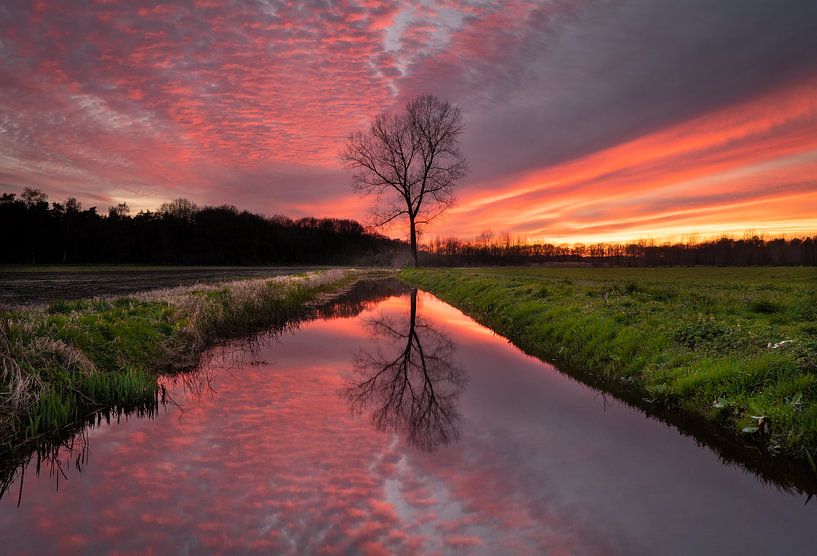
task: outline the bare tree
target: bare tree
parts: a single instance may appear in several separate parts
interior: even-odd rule
[[[162,204],[158,211],[159,214],[184,221],[191,222],[195,214],[199,211],[199,207],[191,201],[185,198],[177,198],[170,202]]]
[[[408,219],[410,241],[414,264],[418,265],[417,246],[417,226],[429,223],[453,203],[455,186],[467,173],[467,163],[459,148],[459,139],[465,128],[460,108],[431,95],[418,95],[408,104],[403,112],[382,114],[376,117],[366,132],[360,131],[351,132],[339,157],[345,168],[351,173],[353,190],[363,195],[374,195],[373,222],[374,226],[383,226],[401,218]]]

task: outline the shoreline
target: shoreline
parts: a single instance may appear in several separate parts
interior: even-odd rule
[[[536,269],[525,274],[513,269],[404,269],[398,276],[411,285],[425,289],[507,339],[527,354],[556,364],[559,371],[578,381],[603,391],[709,446],[726,462],[735,462],[784,488],[817,494],[817,473],[807,456],[816,453],[817,421],[809,420],[817,408],[813,373],[807,368],[800,368],[781,385],[774,374],[763,375],[766,380],[740,392],[733,384],[717,382],[721,375],[712,375],[709,382],[696,388],[683,387],[697,364],[704,366],[717,364],[717,355],[732,362],[737,375],[768,359],[761,349],[744,353],[743,361],[718,344],[690,349],[675,345],[675,338],[668,329],[680,326],[688,314],[668,306],[678,303],[678,296],[658,303],[667,305],[665,313],[656,315],[653,306],[643,309],[649,315],[640,315],[641,309],[630,297],[643,294],[656,285],[634,279],[632,269],[616,277],[617,270],[600,270],[593,276],[582,276],[583,269],[560,269],[552,276],[550,270]],[[757,399],[768,400],[768,391],[779,391],[783,385],[798,389],[795,395],[759,406]],[[768,431],[742,432],[754,422],[753,414],[779,416],[779,420],[767,417]],[[609,319],[618,312],[622,300],[633,313],[624,323]],[[778,364],[789,357],[769,348],[776,358],[768,362]],[[707,403],[707,395],[712,389],[722,388],[722,394]],[[797,438],[791,434],[795,426],[803,431]],[[599,300],[589,295],[604,291]],[[740,352],[741,346],[733,347],[732,351]],[[694,376],[701,380],[702,370]],[[614,323],[608,329],[600,325]],[[720,315],[726,321],[732,316]],[[649,322],[638,322],[640,316]]]
[[[12,459],[30,450],[45,439],[58,436],[73,424],[99,412],[148,411],[158,403],[162,393],[156,380],[160,373],[175,373],[194,368],[202,353],[216,343],[269,327],[283,326],[346,291],[357,281],[373,274],[373,270],[331,269],[284,276],[175,287],[113,297],[108,296],[74,301],[57,301],[41,307],[4,313],[0,326],[0,370],[5,392],[0,404],[0,443],[3,447],[3,460]]]

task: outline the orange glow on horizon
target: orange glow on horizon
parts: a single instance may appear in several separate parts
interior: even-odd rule
[[[571,161],[516,176],[487,192],[487,188],[464,189],[459,203],[432,235],[472,238],[485,229],[553,243],[587,243],[628,241],[641,239],[670,240],[695,234],[702,239],[725,235],[743,235],[747,230],[767,235],[808,235],[817,231],[817,101],[817,80],[810,80],[689,121]]]

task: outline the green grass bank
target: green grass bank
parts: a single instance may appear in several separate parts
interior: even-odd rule
[[[509,339],[528,353],[578,369],[578,378],[597,385],[632,392],[649,404],[663,404],[680,413],[686,412],[716,423],[773,454],[781,453],[809,462],[813,469],[817,454],[817,268],[533,268],[425,269],[405,269],[399,276],[405,281],[433,293]]]
[[[286,323],[305,314],[310,305],[333,293],[341,291],[363,275],[362,271],[326,270],[287,276],[157,290],[118,298],[55,302],[45,307],[0,313],[0,451],[12,455],[26,449],[33,441],[58,434],[62,429],[100,409],[113,410],[155,407],[161,394],[156,379],[159,372],[193,368],[204,349],[219,340]]]

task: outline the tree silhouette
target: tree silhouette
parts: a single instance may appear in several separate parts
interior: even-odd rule
[[[421,450],[431,451],[458,438],[459,415],[456,403],[466,383],[465,373],[453,364],[454,345],[445,334],[417,315],[417,289],[410,292],[410,309],[408,317],[399,322],[382,315],[368,321],[367,325],[375,345],[373,350],[361,350],[356,356],[353,368],[341,393],[354,411],[360,413],[371,411],[372,424],[380,431],[404,431],[410,443]]]
[[[157,212],[141,211],[133,215],[126,203],[115,204],[100,214],[95,207],[85,208],[74,198],[49,204],[47,196],[36,189],[26,189],[19,197],[13,193],[0,193],[0,234],[5,240],[0,251],[0,264],[113,263],[250,265],[261,264],[317,264],[392,265],[394,260],[405,259],[409,245],[368,231],[359,222],[330,218],[302,218],[296,221],[282,216],[267,217],[238,209],[231,205],[198,207],[187,199],[178,199],[164,205]]]
[[[453,203],[455,186],[467,174],[467,164],[459,148],[459,139],[464,129],[460,108],[431,95],[419,95],[410,101],[403,112],[381,114],[374,119],[367,132],[355,131],[350,134],[339,156],[344,166],[352,175],[352,189],[363,195],[374,195],[376,199],[373,210],[373,225],[383,226],[401,218],[408,218],[410,243],[414,264],[418,265],[417,244],[417,226],[427,224]]]
[[[198,207],[184,198],[164,205],[157,211],[142,211],[132,215],[125,203],[117,204],[100,214],[95,207],[84,208],[73,196],[62,202],[49,202],[47,195],[36,189],[26,189],[20,195],[0,192],[0,264],[64,264],[105,263],[239,265],[278,264],[342,264],[390,266],[410,256],[409,244],[367,231],[359,222],[329,218],[302,218],[295,220],[279,215],[267,217],[228,205]],[[494,234],[487,229],[473,242],[439,238],[429,244],[423,255],[427,264],[445,266],[521,265],[554,262],[630,266],[676,266],[817,265],[817,235],[789,238],[769,238],[749,236],[669,244],[641,241],[634,243],[564,244],[530,243],[519,237],[512,239],[505,233]]]

